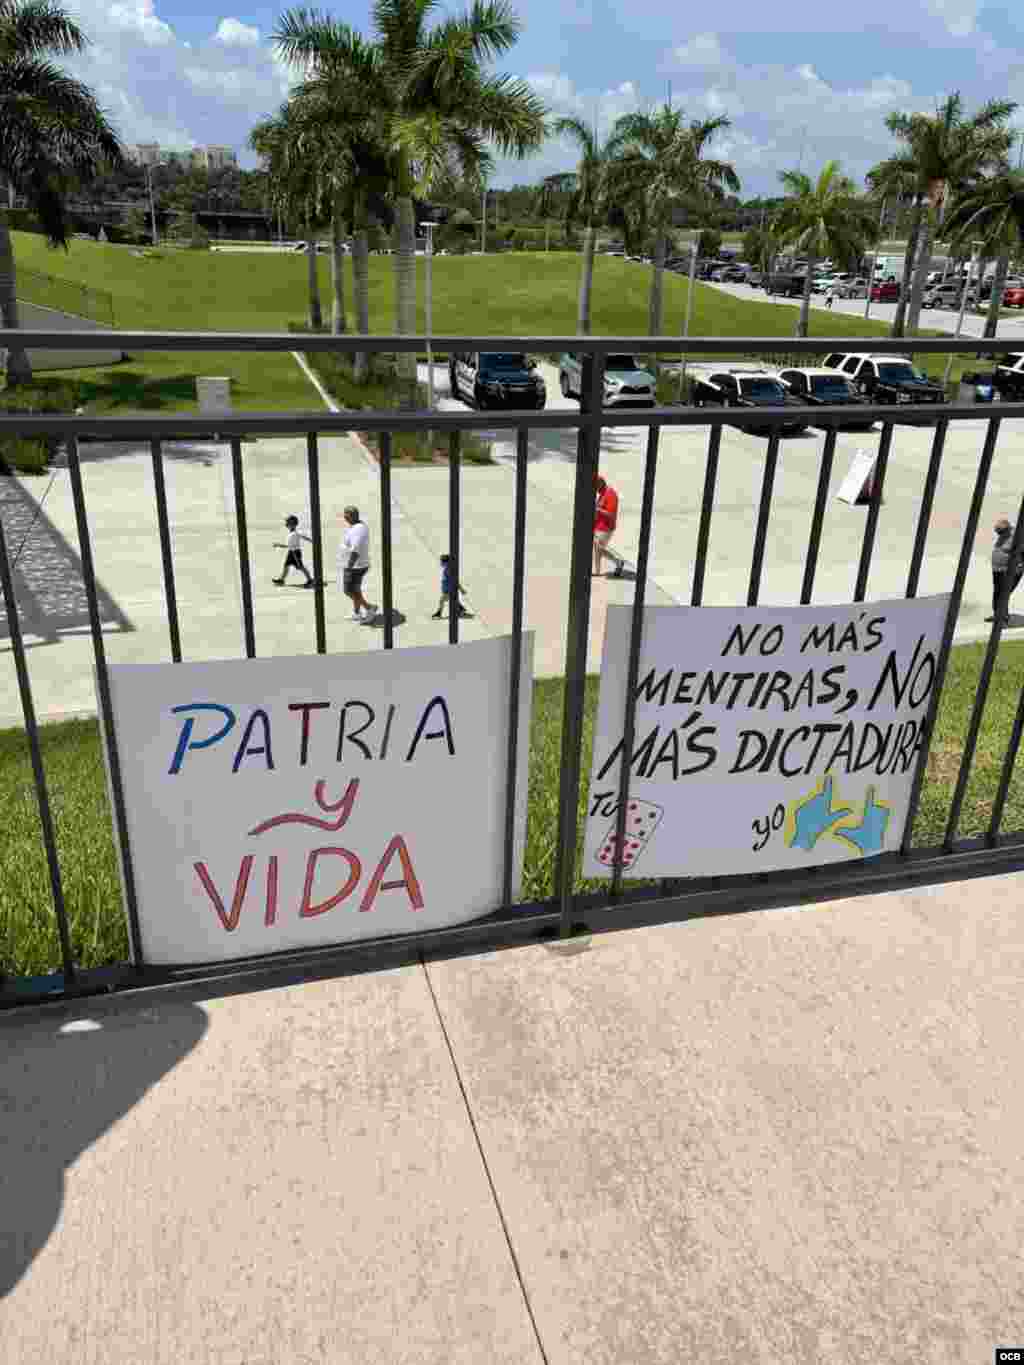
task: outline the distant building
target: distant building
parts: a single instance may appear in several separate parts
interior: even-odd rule
[[[161,163],[188,169],[200,169],[217,170],[237,165],[237,155],[231,147],[223,145],[198,146],[187,149],[174,149],[162,147],[155,143],[130,145],[126,150],[129,160],[140,166],[151,166]]]

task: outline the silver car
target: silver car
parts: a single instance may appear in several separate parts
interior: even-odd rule
[[[612,353],[607,356],[605,369],[603,402],[606,407],[635,405],[654,406],[656,398],[654,376],[640,365],[634,355],[621,353]],[[568,351],[562,355],[559,367],[559,383],[563,397],[580,397],[582,384],[582,355]]]

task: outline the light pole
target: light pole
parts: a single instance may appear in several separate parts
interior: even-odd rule
[[[486,246],[486,216],[487,190],[485,186],[482,193],[482,207],[481,230],[481,254],[485,254]]]
[[[972,280],[980,259],[980,253],[984,243],[979,240],[971,240],[971,264],[968,278],[965,282],[962,292],[958,320],[955,334],[955,338],[960,338],[968,294]],[[953,354],[951,351],[948,356],[943,381],[944,385],[948,384],[953,361]]]
[[[163,166],[167,163],[158,161],[153,163],[146,163],[147,182],[151,214],[151,229],[153,246],[156,247],[158,243],[156,219],[152,180],[152,169],[158,166]]]
[[[425,311],[428,378],[428,406],[432,410],[434,406],[434,386],[433,361],[431,340],[432,334],[432,282],[433,230],[436,225],[433,221],[419,223],[419,227],[427,232],[425,283]]]
[[[688,290],[683,332],[683,337],[688,338],[690,325],[695,278],[695,273],[699,239],[695,237],[690,244],[690,262]],[[686,366],[686,354],[684,351],[681,355],[678,396],[681,402],[683,397]]]

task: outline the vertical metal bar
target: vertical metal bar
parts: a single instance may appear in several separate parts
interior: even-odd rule
[[[873,475],[873,489],[869,504],[853,601],[858,602],[865,600],[870,565],[876,536],[877,524],[883,497],[884,482],[893,431],[893,422],[884,422],[881,436],[878,454]]]
[[[560,908],[560,934],[564,938],[570,935],[577,836],[583,722],[591,593],[591,569],[596,491],[595,485],[599,470],[605,355],[588,350],[584,358],[581,386],[576,475],[574,491],[564,693],[558,833],[555,866],[555,892]],[[594,344],[588,339],[581,347]]]
[[[937,422],[929,466],[924,487],[908,578],[906,593],[908,599],[916,597],[925,544],[946,436],[949,424],[949,418],[942,418]]]
[[[718,466],[722,429],[722,424],[718,422],[710,428],[701,512],[695,557],[691,604],[698,607],[702,602],[708,545]]]
[[[993,626],[979,678],[956,785],[947,823],[943,847],[947,853],[953,850],[960,815],[979,734],[1003,627],[1002,622],[1007,609],[1015,569],[1019,564],[1024,545],[1024,498],[1022,498],[1017,520],[1002,592],[995,608]]]
[[[255,658],[255,648],[252,594],[243,475],[240,438],[232,437],[230,442],[231,450],[241,584],[246,657]]]
[[[515,817],[516,810],[521,668],[525,577],[525,541],[528,451],[528,430],[520,427],[517,431],[514,529],[513,610],[505,807],[504,862],[502,902],[508,908],[512,900],[512,879],[514,863]]]
[[[313,549],[314,595],[316,641],[317,654],[326,654],[323,550],[319,470],[318,436],[314,431],[307,434],[307,457]]]
[[[632,755],[635,737],[636,697],[642,641],[643,622],[657,459],[660,427],[651,427],[648,432],[636,580],[631,624],[627,673],[624,732],[616,820],[616,838],[611,889],[612,900],[621,896],[625,829]]]
[[[774,430],[770,436],[766,456],[759,511],[748,590],[747,605],[757,605],[759,595],[768,522],[770,516],[772,493],[777,463],[780,435],[779,430]]]
[[[166,495],[161,441],[154,438],[151,442],[151,451],[157,510],[172,661],[178,664],[182,659],[174,574]]]
[[[382,586],[384,621],[384,632],[383,641],[385,649],[392,649],[394,645],[393,598],[393,555],[392,532],[391,477],[392,437],[391,432],[381,432],[379,448],[382,545]]]
[[[11,570],[8,558],[2,516],[0,516],[0,586],[4,600],[34,780],[36,797],[60,946],[62,969],[66,982],[70,984],[75,978],[69,928],[56,845],[56,839],[42,758],[40,742]]]
[[[994,847],[997,842],[1009,786],[1024,730],[1024,685],[1022,685],[1018,705],[1010,738],[1004,759],[1000,780],[986,837],[989,846]]]
[[[836,426],[830,426],[827,432],[822,456],[805,566],[800,602],[807,605],[811,602],[818,558],[824,514],[833,465],[837,434]]]
[[[76,524],[95,660],[100,708],[106,742],[115,821],[120,849],[132,961],[137,968],[143,966],[144,958],[126,814],[126,809],[102,628],[101,624],[79,458],[77,437],[73,436],[68,440],[68,466],[75,510]]]
[[[460,563],[459,547],[460,543],[460,432],[452,431],[449,437],[449,563],[450,576],[449,613],[449,644],[458,644]]]
[[[971,558],[1001,420],[993,417],[989,422],[967,520],[936,667],[936,674],[925,722],[924,741],[921,748],[908,802],[908,812],[900,849],[904,856],[911,851],[913,828],[946,674],[953,636],[961,605],[963,590]]]

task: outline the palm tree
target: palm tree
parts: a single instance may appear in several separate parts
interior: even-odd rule
[[[568,194],[564,216],[566,232],[570,231],[575,223],[583,222],[584,232],[577,315],[577,332],[584,336],[589,335],[591,326],[591,301],[595,247],[595,231],[606,211],[606,169],[609,160],[608,147],[599,146],[595,131],[578,118],[564,116],[554,123],[552,130],[556,135],[568,137],[575,143],[580,155],[576,172],[548,177],[544,183],[554,195]]]
[[[88,185],[107,169],[124,169],[124,157],[120,141],[89,88],[65,74],[49,58],[83,51],[89,41],[74,20],[53,0],[0,0],[0,177],[17,193],[25,197],[41,224],[49,245],[68,249],[70,224],[64,201],[69,190]],[[0,317],[7,328],[19,327],[14,256],[6,206],[0,206]],[[10,387],[30,381],[31,369],[25,350],[11,347],[7,359],[7,382]]]
[[[866,177],[869,189],[876,195],[894,199],[898,203],[909,202],[910,210],[902,281],[891,330],[892,337],[904,336],[906,313],[911,281],[918,248],[924,208],[924,192],[917,186],[915,165],[907,154],[898,154],[873,168]],[[869,290],[874,281],[873,275],[868,284]]]
[[[859,258],[867,242],[874,239],[876,226],[873,214],[856,192],[853,182],[841,174],[838,161],[832,160],[824,166],[816,182],[801,171],[784,171],[778,177],[789,194],[776,216],[775,229],[782,244],[794,246],[806,256],[807,264],[802,300],[796,335],[805,338],[808,334],[810,300],[813,269],[816,260],[829,256],[845,263]]]
[[[318,21],[319,58],[308,79],[294,90],[292,98],[300,114],[301,125],[320,161],[321,169],[329,187],[332,213],[332,267],[336,298],[335,313],[344,317],[340,283],[344,260],[340,239],[343,223],[353,232],[353,291],[357,333],[367,334],[369,327],[368,227],[370,198],[388,193],[392,169],[390,153],[381,133],[375,106],[382,75],[380,51],[348,26],[323,18]],[[285,42],[306,39],[310,16],[300,11],[283,16],[278,40]],[[355,377],[360,381],[368,371],[365,352],[355,356]],[[333,330],[344,330],[343,322]]]
[[[1008,100],[990,100],[970,120],[964,117],[961,94],[954,91],[932,115],[893,113],[886,120],[887,129],[905,144],[904,149],[874,169],[882,178],[902,172],[913,181],[915,192],[915,216],[920,225],[917,257],[912,279],[905,276],[905,291],[909,287],[905,329],[913,333],[918,325],[923,291],[930,264],[932,245],[950,199],[968,192],[984,173],[1002,168],[1014,137],[1004,126],[1018,105]]]
[[[254,127],[249,136],[250,146],[262,157],[270,175],[273,195],[276,203],[288,216],[295,215],[305,222],[307,246],[308,318],[310,328],[318,332],[323,326],[316,252],[316,240],[312,229],[320,215],[319,197],[321,188],[313,165],[302,153],[299,137],[299,117],[294,104],[285,102],[275,117],[264,120]]]
[[[997,262],[984,333],[985,338],[996,336],[999,311],[1012,253],[1024,249],[1024,172],[1007,170],[978,183],[958,204],[950,218],[948,226],[951,241],[961,248],[972,237],[980,238],[985,244],[989,254],[995,254]]]
[[[532,208],[533,212],[544,224],[546,231],[546,250],[549,249],[551,220],[566,222],[568,199],[575,192],[576,174],[572,172],[558,172],[543,179],[535,193]]]
[[[654,233],[654,256],[649,302],[649,336],[661,335],[663,310],[663,276],[669,230],[677,208],[699,213],[711,202],[723,199],[725,189],[738,190],[741,184],[731,164],[703,157],[704,150],[715,134],[731,125],[725,117],[685,123],[681,112],[666,105],[656,114],[630,113],[618,118],[606,149],[609,159],[607,194],[623,209],[636,237]],[[657,370],[657,357],[651,362]]]
[[[396,282],[396,331],[403,336],[415,331],[415,232],[413,197],[422,182],[423,163],[417,163],[417,154],[443,140],[468,174],[473,174],[485,159],[488,139],[504,154],[522,157],[539,147],[545,134],[545,108],[524,81],[483,74],[483,64],[511,49],[522,26],[505,0],[476,0],[466,16],[447,18],[429,30],[426,23],[440,0],[374,0],[373,16],[380,75],[373,93],[372,109],[391,156],[397,225]],[[316,11],[298,9],[285,14],[273,38],[280,55],[314,75],[333,64],[332,34],[340,27]],[[403,352],[397,367],[411,394],[415,384],[415,355]]]

